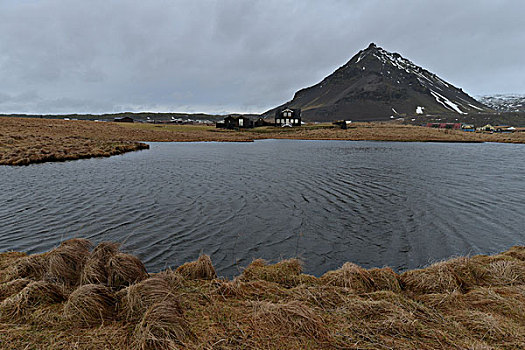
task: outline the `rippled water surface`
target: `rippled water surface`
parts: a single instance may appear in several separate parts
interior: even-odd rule
[[[525,244],[525,146],[506,144],[465,144],[266,140],[252,143],[152,143],[150,150],[131,153],[116,157],[34,165],[23,167],[0,167],[0,251],[13,250],[35,253],[49,250],[62,240],[73,237],[85,237],[97,242],[106,240],[124,242],[124,248],[140,257],[151,272],[195,259],[201,252],[210,254],[220,275],[231,276],[256,257],[271,261],[297,256],[304,260],[306,272],[319,275],[348,261],[368,267],[388,265],[400,270],[426,265],[430,262],[456,255],[499,252],[515,244]]]

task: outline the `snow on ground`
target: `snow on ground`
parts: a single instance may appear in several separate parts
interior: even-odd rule
[[[416,109],[416,114],[423,114],[424,112],[424,107],[420,106],[417,106]]]

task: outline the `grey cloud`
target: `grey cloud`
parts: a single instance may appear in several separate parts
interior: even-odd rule
[[[398,52],[472,94],[510,92],[525,93],[525,69],[523,65],[525,34],[521,27],[521,18],[525,5],[517,1],[419,1],[415,0],[395,1],[369,0],[338,1],[280,0],[259,1],[251,0],[153,1],[123,0],[108,1],[50,0],[33,1],[3,0],[0,4],[0,112],[52,113],[89,112],[98,113],[128,110],[150,110],[200,112],[261,112],[292,98],[294,91],[319,81],[373,41],[388,50]],[[35,91],[36,95],[23,97],[27,91]]]

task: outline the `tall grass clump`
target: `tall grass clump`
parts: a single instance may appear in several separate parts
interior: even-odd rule
[[[36,281],[28,284],[19,292],[7,298],[0,303],[0,320],[7,321],[23,316],[40,306],[63,302],[67,298],[61,288],[55,284],[44,281]]]
[[[216,278],[217,276],[211,260],[208,255],[201,255],[197,261],[189,262],[182,265],[175,270],[185,278],[190,279],[199,279],[210,280]]]
[[[69,286],[76,286],[80,284],[81,273],[90,254],[91,243],[89,241],[82,239],[75,239],[63,242],[60,246],[51,251],[48,258],[48,268],[46,277]]]
[[[148,278],[145,266],[139,259],[132,255],[121,253],[117,253],[109,258],[106,269],[108,276],[107,275],[108,285],[115,289],[120,289]]]
[[[138,349],[177,349],[186,348],[189,343],[196,337],[191,330],[188,323],[185,319],[180,305],[165,300],[155,304],[148,308],[141,320],[134,329],[135,345]]]
[[[81,274],[81,284],[108,284],[108,271],[107,266],[111,258],[118,253],[120,244],[109,242],[102,242],[95,247],[86,261]]]
[[[152,277],[132,285],[122,290],[118,294],[119,300],[119,313],[121,318],[129,322],[133,321],[137,321],[141,319],[145,313],[152,305],[163,302],[167,302],[174,305],[177,309],[181,309],[180,304],[177,298],[170,290],[170,285],[167,280],[160,277]]]
[[[115,319],[117,314],[116,305],[116,297],[112,290],[108,287],[98,284],[87,284],[79,287],[70,295],[64,307],[64,317],[72,324],[79,327],[93,326],[102,324],[106,321],[111,321]]]

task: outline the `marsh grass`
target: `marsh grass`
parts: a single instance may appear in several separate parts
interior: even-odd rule
[[[120,252],[118,244],[101,243],[91,251],[89,242],[79,240],[65,242],[50,252],[33,256],[11,253],[0,254],[0,342],[10,348],[89,349],[364,349],[525,349],[525,247],[514,247],[499,255],[458,258],[436,263],[428,267],[398,274],[389,268],[364,269],[350,262],[318,278],[303,274],[300,260],[288,259],[272,265],[258,259],[248,265],[240,275],[232,280],[217,278],[210,258],[204,255],[195,261],[148,276],[136,259]],[[70,264],[80,270],[75,272],[61,265],[71,258],[69,249],[79,250],[81,257]]]

